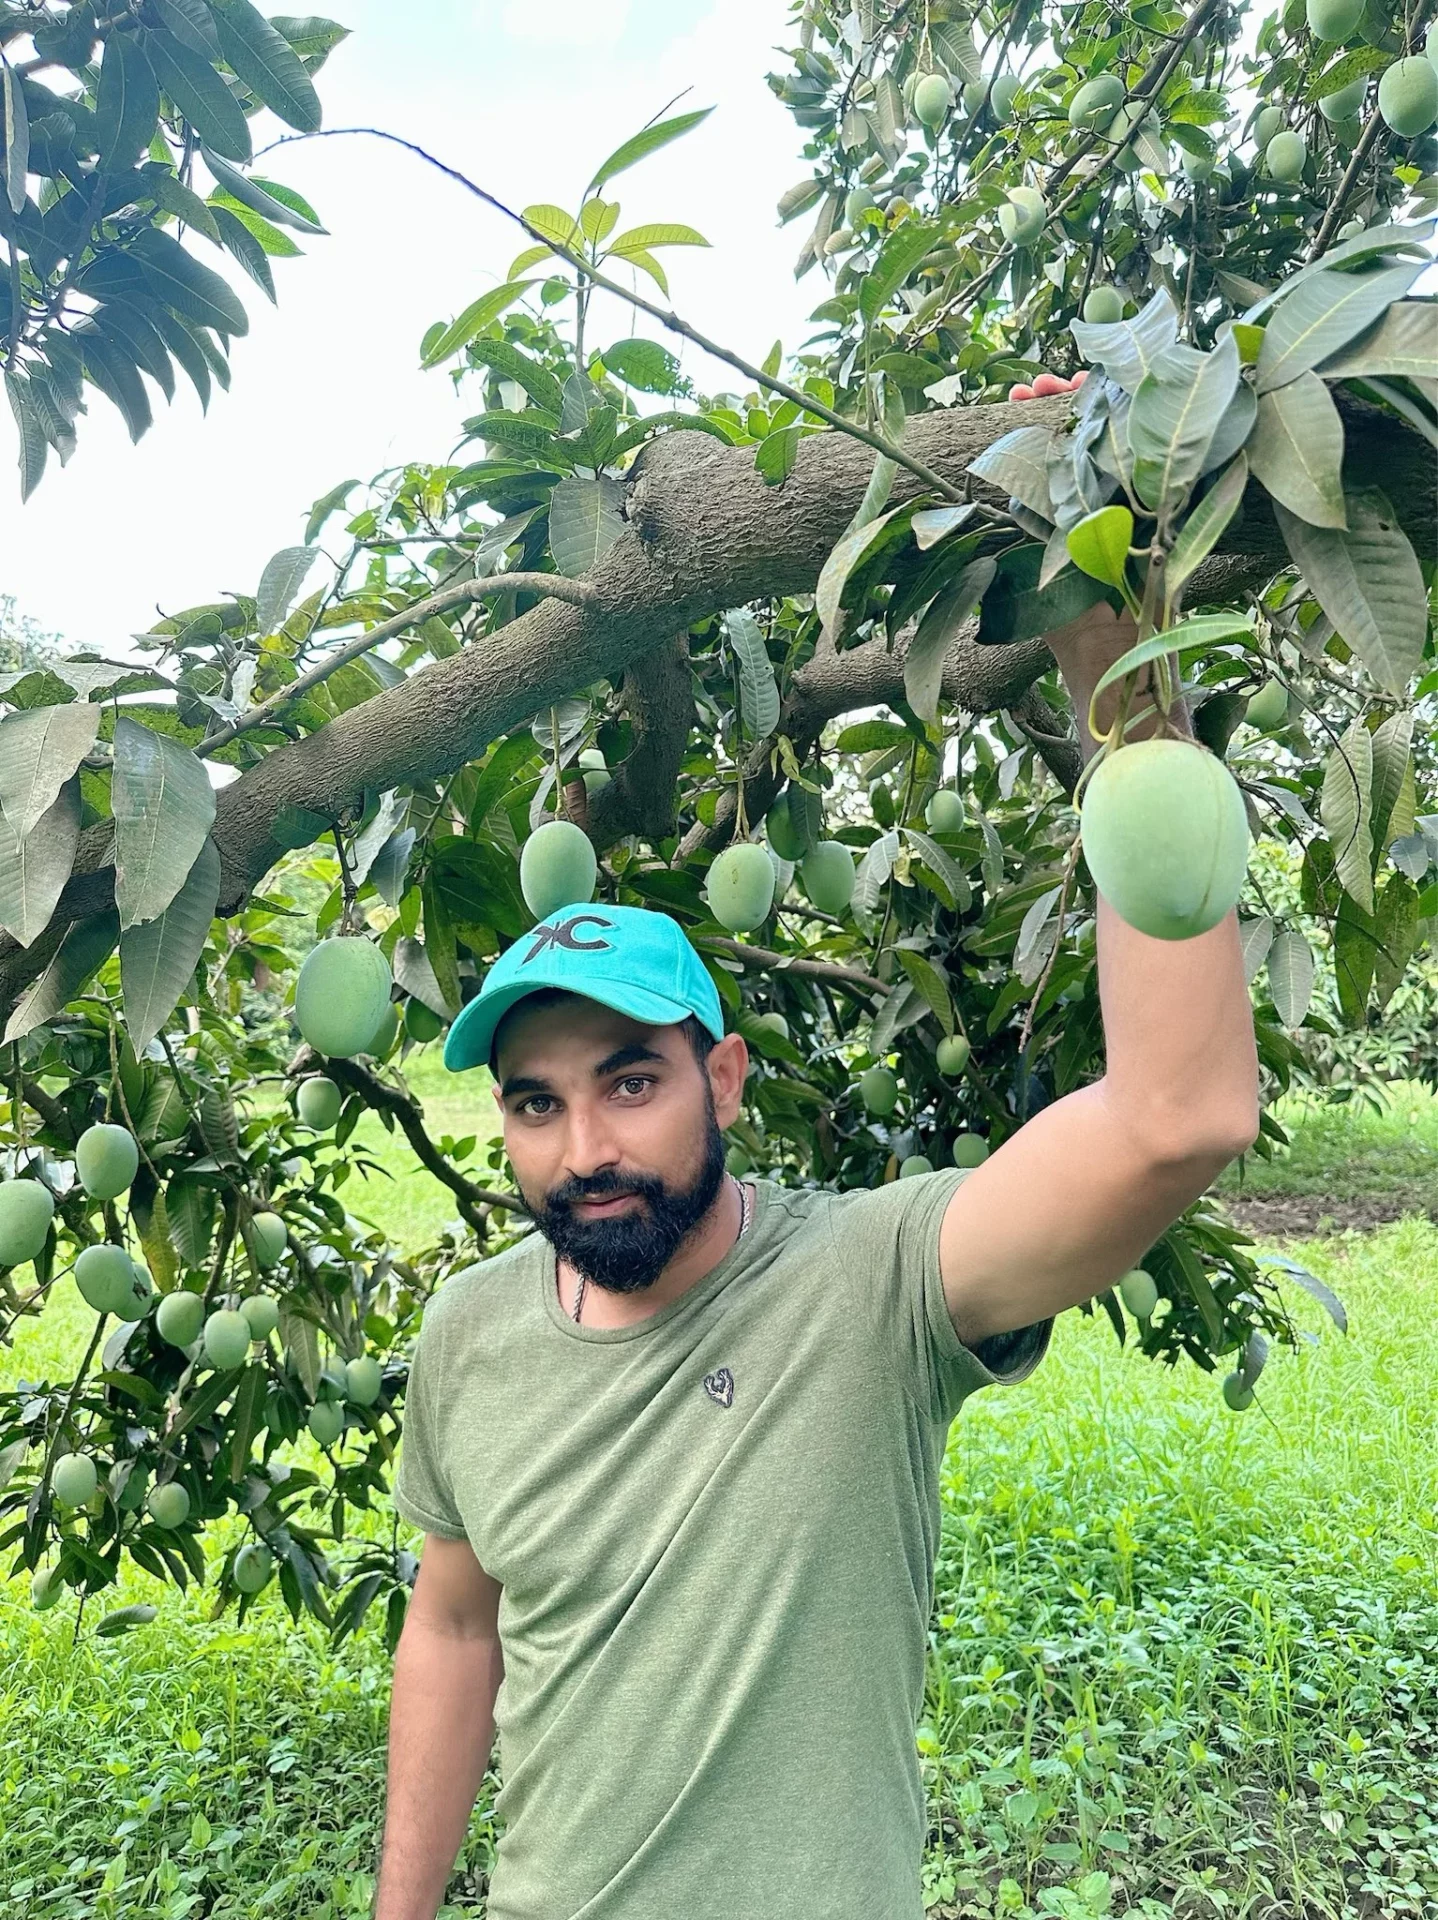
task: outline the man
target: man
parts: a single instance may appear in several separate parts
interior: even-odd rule
[[[449,1033],[446,1066],[493,1065],[509,1160],[539,1231],[451,1281],[428,1307],[411,1381],[396,1506],[428,1536],[395,1667],[388,1812],[377,1920],[433,1920],[499,1728],[502,1833],[489,1920],[919,1920],[925,1809],[916,1751],[947,1427],[969,1392],[1026,1378],[1045,1352],[1054,1315],[1113,1284],[1257,1132],[1257,1070],[1235,919],[1183,944],[1148,939],[1100,907],[1098,955],[1107,1047],[1105,1078],[1047,1107],[972,1173],[945,1172],[841,1196],[726,1175],[720,1133],[739,1114],[748,1059],[742,1037],[724,1034],[716,991],[677,926],[660,914],[595,906],[559,910],[507,951]],[[1104,605],[1051,638],[1077,712],[1134,632]]]

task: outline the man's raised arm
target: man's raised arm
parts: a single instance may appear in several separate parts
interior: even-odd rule
[[[1234,913],[1207,933],[1182,941],[1157,940],[1130,927],[1100,898],[1096,947],[1107,1065],[1103,1078],[1042,1110],[964,1181],[946,1211],[940,1242],[945,1296],[959,1336],[967,1345],[1053,1316],[1115,1283],[1232,1159],[1252,1145],[1258,1127],[1257,1068],[1251,1012]],[[1072,699],[1086,756],[1097,750],[1086,725],[1092,691],[1104,670],[1137,639],[1133,622],[1101,604],[1049,639]],[[1146,722],[1128,736],[1143,737]]]

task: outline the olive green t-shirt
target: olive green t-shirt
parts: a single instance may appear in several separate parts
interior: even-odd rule
[[[427,1307],[410,1383],[395,1505],[418,1528],[467,1540],[503,1592],[498,1616],[505,1672],[496,1703],[502,1831],[487,1912],[498,1920],[920,1920],[925,1808],[916,1748],[939,1522],[939,1476],[950,1419],[974,1389],[1027,1376],[1047,1348],[1051,1321],[969,1350],[957,1338],[942,1292],[937,1249],[943,1209],[964,1175],[948,1171],[843,1195],[757,1183],[753,1224],[727,1256],[679,1299],[630,1327],[600,1330],[574,1324],[558,1302],[553,1251],[538,1235],[452,1279]]]

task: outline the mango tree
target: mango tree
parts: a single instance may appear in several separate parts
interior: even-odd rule
[[[1218,0],[1173,9],[805,1],[774,89],[804,132],[809,173],[781,196],[780,218],[808,222],[796,269],[818,281],[812,338],[753,366],[669,307],[664,252],[704,241],[678,220],[622,217],[632,170],[703,121],[702,108],[650,124],[603,161],[572,211],[539,199],[513,215],[520,250],[505,276],[419,343],[459,400],[455,457],[337,485],[255,587],[164,618],[127,658],[69,657],[0,675],[0,1002],[7,1086],[0,1221],[0,1327],[77,1287],[94,1324],[73,1373],[0,1396],[3,1540],[36,1575],[37,1605],[111,1583],[126,1555],[161,1578],[204,1580],[206,1528],[223,1521],[215,1605],[246,1608],[269,1581],[343,1635],[378,1604],[397,1635],[415,1565],[400,1541],[347,1543],[347,1517],[382,1496],[400,1429],[408,1343],[432,1288],[526,1225],[498,1146],[433,1136],[405,1078],[505,948],[553,906],[593,898],[662,908],[687,927],[755,1061],[730,1163],[787,1181],[866,1185],[984,1158],[1040,1107],[1102,1071],[1093,887],[1158,937],[1182,937],[1239,903],[1267,1093],[1304,1072],[1317,959],[1332,957],[1342,1020],[1378,1018],[1438,922],[1434,732],[1435,312],[1422,288],[1437,197],[1423,9],[1292,4],[1253,30]],[[1227,1406],[1248,1407],[1272,1342],[1295,1342],[1290,1284],[1342,1306],[1298,1268],[1268,1259],[1205,1201],[1097,1309],[1153,1359],[1224,1370]],[[1164,706],[1186,702],[1202,745],[1125,743],[1126,693],[1085,792],[1078,734],[1041,637],[1103,599],[1138,623],[1116,685],[1152,665]],[[372,1110],[454,1194],[456,1224],[430,1247],[395,1247],[345,1201],[369,1163],[352,1130]],[[41,198],[106,200],[100,97],[87,42],[67,98],[76,141]],[[231,102],[259,81],[236,57],[241,4],[145,5],[132,32],[214,31]],[[218,147],[194,95],[159,82],[170,174]],[[21,275],[32,387],[48,354],[43,251]],[[77,239],[71,284],[137,239],[126,219]],[[738,376],[727,391],[700,391],[681,354],[697,341]],[[208,203],[264,194],[232,151]],[[168,185],[148,224],[190,217]],[[492,197],[448,167],[449,191]]]

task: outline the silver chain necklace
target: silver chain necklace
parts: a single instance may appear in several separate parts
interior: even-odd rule
[[[738,1192],[741,1209],[741,1222],[737,1238],[741,1239],[748,1230],[751,1220],[753,1189],[750,1184],[740,1182],[731,1175],[728,1177]],[[579,1324],[587,1278],[582,1272],[578,1279],[575,1304],[570,1317]]]

